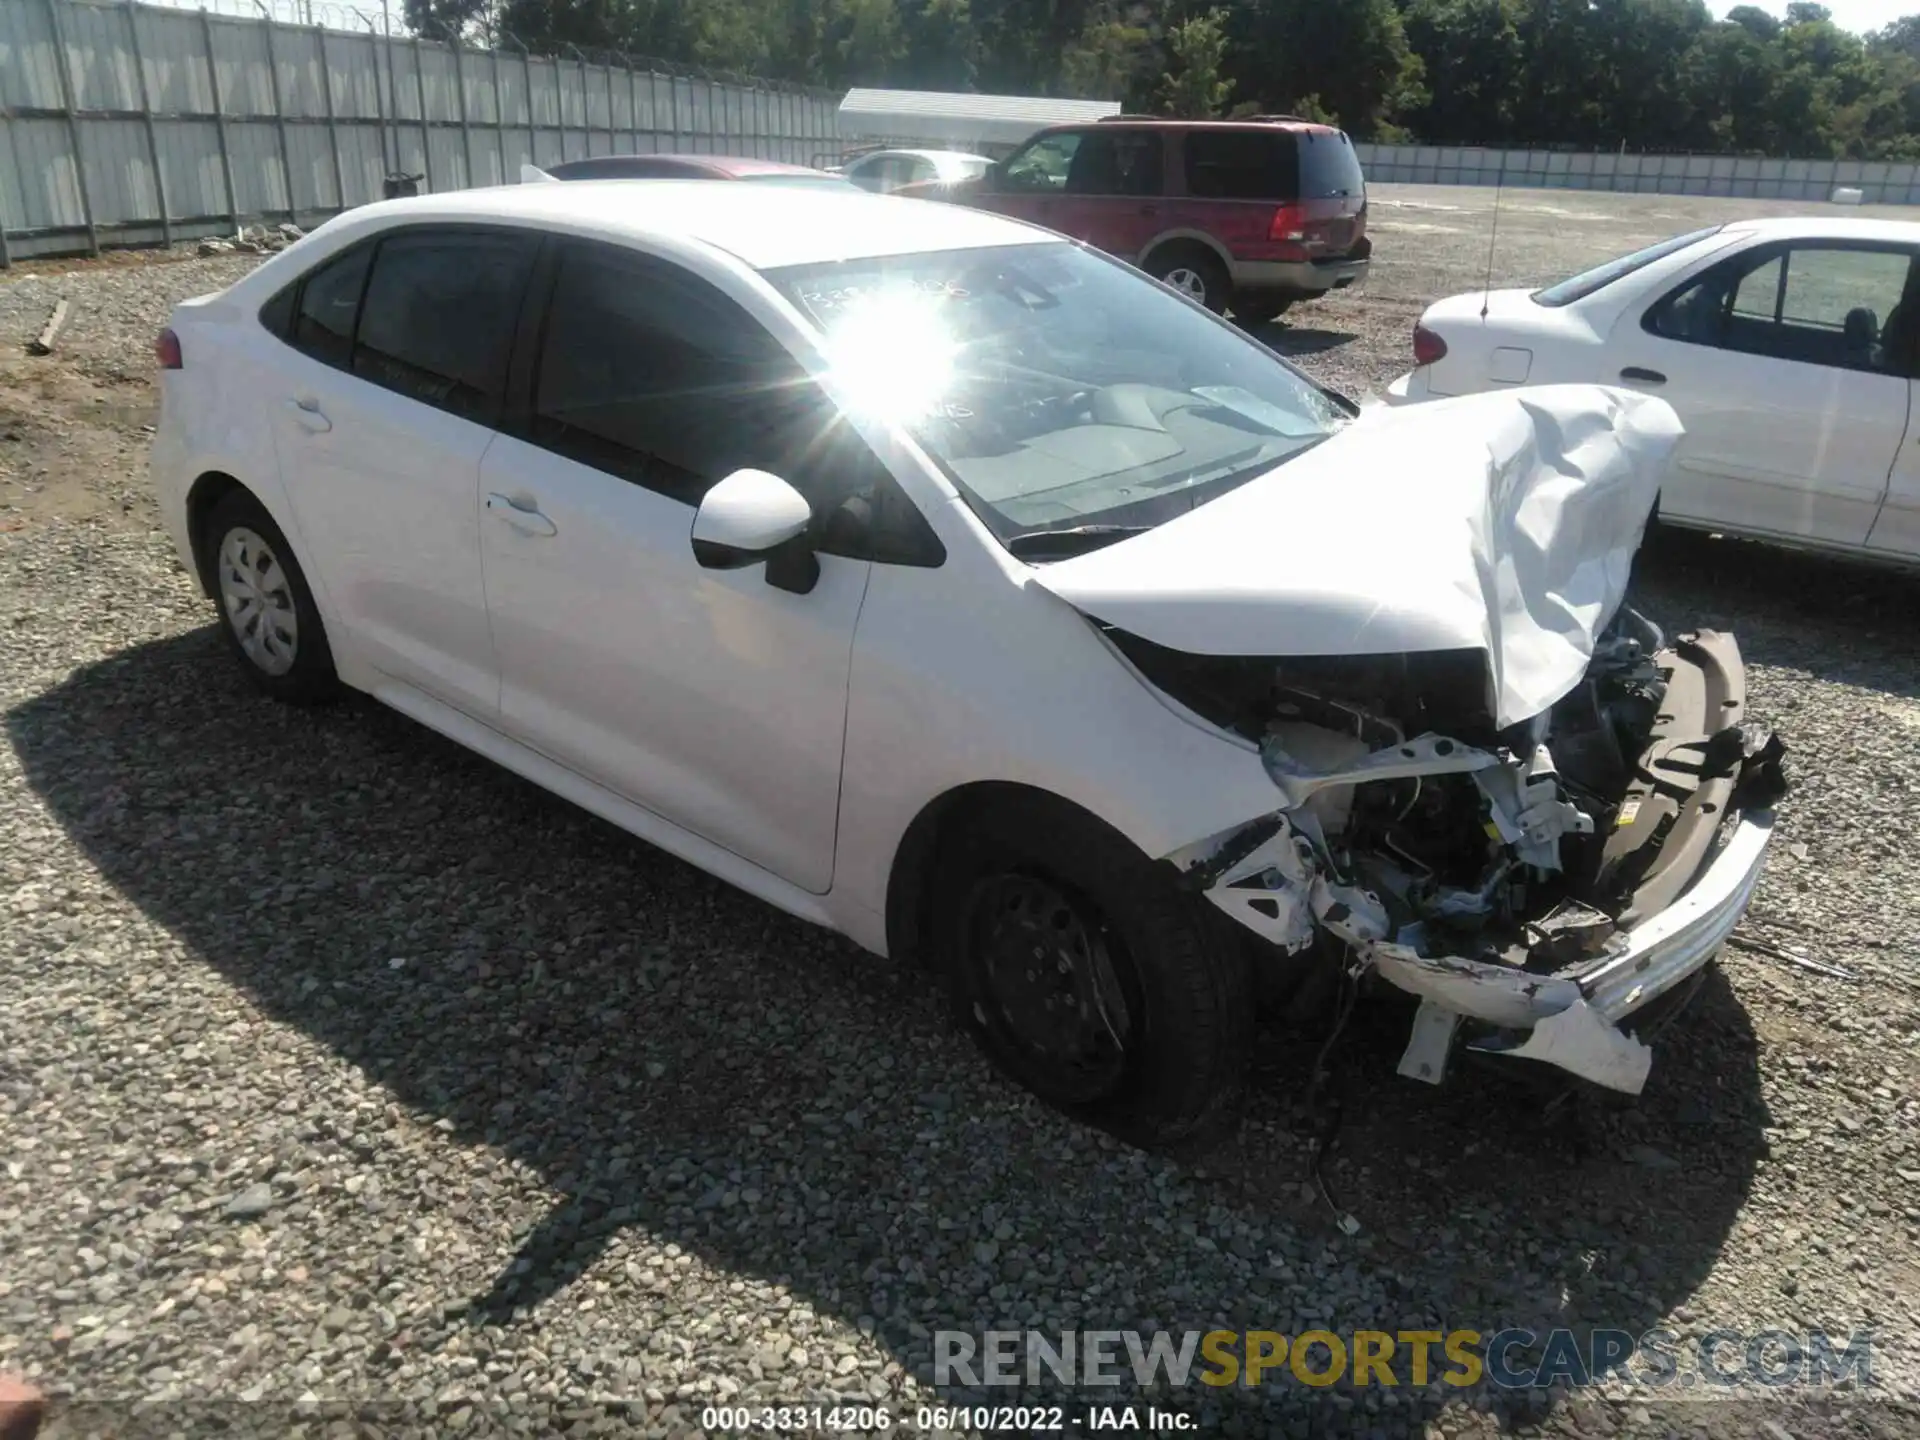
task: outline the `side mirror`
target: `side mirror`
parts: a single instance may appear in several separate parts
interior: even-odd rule
[[[808,593],[817,581],[820,568],[807,537],[813,518],[811,505],[789,482],[768,472],[743,468],[726,476],[707,492],[695,513],[691,538],[695,560],[705,569],[735,569],[766,561],[768,583],[795,593]]]

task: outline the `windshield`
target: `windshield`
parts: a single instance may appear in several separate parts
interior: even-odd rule
[[[820,324],[835,375],[876,418],[904,425],[944,468],[989,527],[1018,554],[1047,559],[1150,528],[1215,498],[1323,440],[1348,421],[1336,401],[1272,353],[1196,306],[1095,253],[1064,242],[878,258],[775,270],[768,276]]]
[[[1723,226],[1712,226],[1670,238],[1624,256],[1616,258],[1532,294],[1532,301],[1543,306],[1558,308],[1582,299],[1647,265],[1715,235]]]

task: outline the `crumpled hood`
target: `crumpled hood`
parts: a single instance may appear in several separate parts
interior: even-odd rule
[[[1656,397],[1595,385],[1558,385],[1469,396],[1400,409],[1369,409],[1346,430],[1269,474],[1144,535],[1035,570],[1035,581],[1086,614],[1170,649],[1215,656],[1332,656],[1479,648],[1486,653],[1492,707],[1502,727],[1541,713],[1572,689],[1588,666],[1596,637],[1618,609],[1667,461],[1683,430],[1671,406]]]

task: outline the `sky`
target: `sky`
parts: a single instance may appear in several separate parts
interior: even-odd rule
[[[1920,13],[1920,0],[1820,0],[1832,13],[1835,24],[1860,33],[1877,30],[1907,14]],[[1775,15],[1784,15],[1787,0],[1746,0]],[[1730,10],[1737,7],[1743,0],[1714,0],[1713,8],[1716,14],[1723,17]]]

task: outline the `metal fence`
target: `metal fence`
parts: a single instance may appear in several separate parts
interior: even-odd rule
[[[311,26],[108,0],[0,0],[0,266],[27,257],[229,234],[245,223],[292,221],[303,226],[381,196],[389,173],[418,174],[423,191],[512,183],[521,166],[610,153],[676,151],[749,155],[804,164],[839,148],[835,95],[790,86],[717,79],[642,60],[453,47],[385,35],[372,17],[359,32],[326,23],[344,7],[328,6]]]
[[[1369,181],[1544,188],[1813,201],[1827,201],[1837,187],[1857,188],[1866,204],[1920,204],[1920,165],[1904,162],[1843,161],[1732,156],[1571,152],[1440,146],[1357,144],[1356,150]]]

